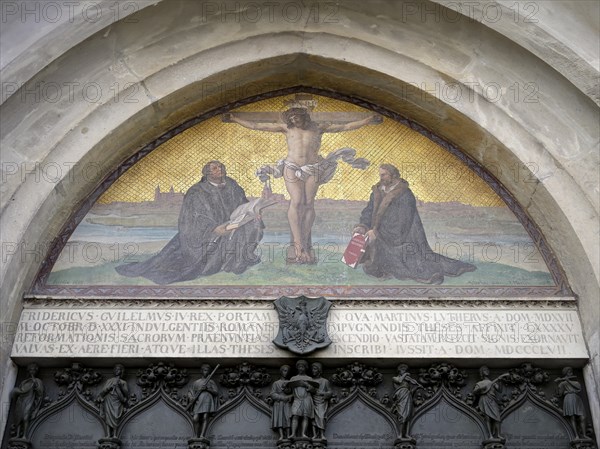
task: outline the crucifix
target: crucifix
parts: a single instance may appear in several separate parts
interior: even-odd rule
[[[273,166],[263,166],[256,172],[262,182],[267,182],[271,175],[276,178],[283,177],[290,199],[288,214],[292,246],[287,258],[287,263],[316,263],[311,241],[311,232],[315,217],[314,201],[319,186],[331,180],[337,167],[337,162],[340,158],[355,168],[364,169],[370,164],[368,160],[355,157],[356,151],[351,148],[343,148],[335,151],[324,157],[320,153],[322,134],[354,130],[367,125],[374,125],[382,123],[383,119],[379,114],[358,112],[312,112],[318,102],[309,94],[296,94],[295,98],[284,102],[288,109],[282,113],[276,112],[240,112],[223,114],[222,120],[226,123],[235,123],[253,130],[284,133],[286,137],[288,152],[286,157]]]

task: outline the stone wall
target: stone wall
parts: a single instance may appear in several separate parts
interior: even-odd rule
[[[32,284],[51,241],[85,197],[121,162],[177,124],[210,110],[258,93],[299,85],[332,90],[377,104],[409,117],[460,148],[496,175],[543,231],[561,263],[579,300],[580,317],[591,360],[585,370],[592,411],[599,423],[599,285],[598,191],[598,48],[589,34],[598,34],[598,2],[522,2],[517,11],[504,1],[494,10],[485,3],[457,15],[455,2],[445,8],[434,2],[330,2],[271,2],[200,2],[165,0],[152,2],[124,2],[132,6],[115,10],[112,2],[100,2],[93,11],[87,1],[78,5],[72,20],[65,20],[72,11],[61,3],[63,19],[52,22],[56,14],[40,6],[39,13],[26,13],[24,2],[2,2],[2,31],[2,215],[1,306],[4,332],[0,350],[3,404],[15,381],[9,357],[14,326],[20,316],[22,296]]]

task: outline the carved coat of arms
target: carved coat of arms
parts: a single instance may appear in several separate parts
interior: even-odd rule
[[[287,349],[296,354],[306,354],[329,345],[331,341],[327,333],[326,321],[329,310],[332,304],[323,297],[317,298],[308,298],[304,296],[296,298],[281,297],[273,303],[278,312],[280,324],[278,333],[273,343],[279,347]]]

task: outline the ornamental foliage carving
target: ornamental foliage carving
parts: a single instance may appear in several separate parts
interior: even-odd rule
[[[39,408],[27,424],[24,432],[16,401],[12,403],[6,447],[35,449],[44,447],[45,435],[57,437],[74,430],[59,416],[66,407],[76,404],[84,410],[92,428],[97,428],[97,440],[88,442],[99,447],[117,448],[133,437],[128,429],[140,422],[156,423],[145,429],[151,435],[153,426],[178,429],[176,422],[187,423],[188,431],[173,434],[172,438],[189,440],[188,447],[208,447],[228,433],[238,441],[244,441],[244,434],[253,441],[263,441],[263,448],[323,447],[344,435],[351,435],[355,426],[359,428],[367,410],[379,419],[380,424],[395,429],[388,442],[390,448],[412,448],[427,444],[427,417],[445,407],[453,408],[453,416],[466,416],[466,422],[474,423],[482,436],[490,429],[491,435],[481,439],[481,447],[490,448],[517,447],[522,438],[534,437],[543,440],[548,433],[571,449],[595,449],[581,384],[581,373],[567,366],[562,370],[540,368],[529,362],[510,368],[493,370],[466,368],[445,362],[434,363],[426,367],[392,366],[372,366],[356,361],[341,367],[315,363],[302,363],[291,360],[288,365],[277,367],[256,365],[247,361],[223,366],[200,363],[203,368],[158,362],[146,366],[116,371],[117,367],[91,368],[77,363],[58,369],[41,369],[39,374],[30,370],[43,394]],[[111,400],[111,385],[122,382],[128,386],[128,397],[124,397],[122,409],[106,409],[106,401]],[[462,432],[468,439],[472,429],[458,420],[436,424],[436,432],[451,435]],[[305,429],[302,419],[292,421],[305,397],[310,397],[322,415],[307,418]],[[214,384],[211,397],[215,407],[203,412],[202,385]],[[221,427],[237,416],[252,417],[251,424]],[[491,385],[499,408],[497,416],[486,404]],[[199,437],[193,430],[195,415],[201,415]],[[521,423],[534,418],[538,424],[535,428]],[[523,419],[511,419],[516,414],[530,413]],[[502,424],[502,438],[494,436]],[[271,422],[276,413],[281,418],[275,424]],[[104,438],[105,427],[111,433]],[[20,381],[17,386],[29,384]],[[76,449],[68,445],[63,449]]]

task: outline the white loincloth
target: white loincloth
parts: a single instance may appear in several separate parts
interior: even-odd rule
[[[278,178],[283,176],[285,166],[293,171],[295,177],[303,181],[312,176],[316,176],[318,184],[324,184],[330,181],[334,175],[336,170],[338,161],[340,159],[355,168],[364,170],[369,166],[370,162],[363,158],[355,158],[356,150],[351,148],[345,147],[329,153],[325,158],[320,157],[318,162],[301,166],[285,159],[278,161],[274,166],[266,165],[261,167],[257,170],[256,174],[263,183],[269,181],[271,176]]]

